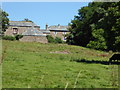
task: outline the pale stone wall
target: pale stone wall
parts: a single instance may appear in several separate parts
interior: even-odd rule
[[[55,34],[55,31],[50,31],[50,35],[55,38],[56,37],[58,37],[62,39],[60,40],[64,40],[64,37],[65,33],[63,32],[56,32]],[[69,34],[69,32],[66,32],[66,34]]]
[[[7,30],[6,28],[5,36],[6,35],[14,36],[13,32],[14,32],[13,28],[14,28],[14,26],[9,26]],[[32,27],[15,27],[16,28],[18,29],[18,33],[16,34],[21,34],[26,31],[30,29]],[[38,27],[37,30],[40,30]]]
[[[48,43],[48,41],[46,37],[47,36],[22,36],[24,37],[20,39],[20,41],[29,42],[37,42],[44,43]]]

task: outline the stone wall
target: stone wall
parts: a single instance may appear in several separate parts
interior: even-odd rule
[[[13,32],[14,32],[13,28],[14,28],[14,26],[9,26],[7,30],[6,28],[5,36],[6,35],[14,36]],[[21,34],[26,31],[30,29],[32,27],[15,27],[16,28],[18,29],[18,33],[16,34]],[[36,29],[41,30],[39,28]]]
[[[55,31],[50,31],[50,35],[55,38],[56,37],[58,37],[62,39],[60,40],[64,40],[65,36],[64,38],[64,35],[70,33],[68,32],[64,33],[66,32],[56,32],[56,33],[55,35]]]
[[[44,43],[48,43],[48,41],[46,37],[47,36],[22,36],[24,37],[20,39],[20,41],[29,42],[37,42]]]

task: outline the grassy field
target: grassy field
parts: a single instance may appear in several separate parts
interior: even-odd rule
[[[68,45],[62,44],[46,44],[22,42],[14,41],[15,42],[9,41],[3,41],[3,57],[2,72],[2,77],[3,81],[2,82],[3,88],[117,88],[118,86],[118,65],[108,65],[108,59],[111,55],[111,53],[103,52],[77,46]]]

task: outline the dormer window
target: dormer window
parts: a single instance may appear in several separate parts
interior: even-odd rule
[[[57,35],[57,32],[55,30],[54,34]]]
[[[18,28],[13,28],[13,34],[18,34]]]

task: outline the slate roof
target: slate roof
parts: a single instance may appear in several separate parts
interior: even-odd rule
[[[45,29],[41,29],[39,30],[43,33],[50,34],[50,31]]]
[[[31,28],[25,32],[22,33],[22,35],[27,36],[46,36],[46,34],[44,34],[40,31],[39,31],[32,26],[32,28]]]
[[[39,26],[32,22],[22,21],[9,21],[9,26],[16,26],[27,27],[36,26],[34,27],[39,27]]]
[[[55,25],[53,26],[48,27],[49,30],[52,31],[69,31],[68,28],[68,26]]]

